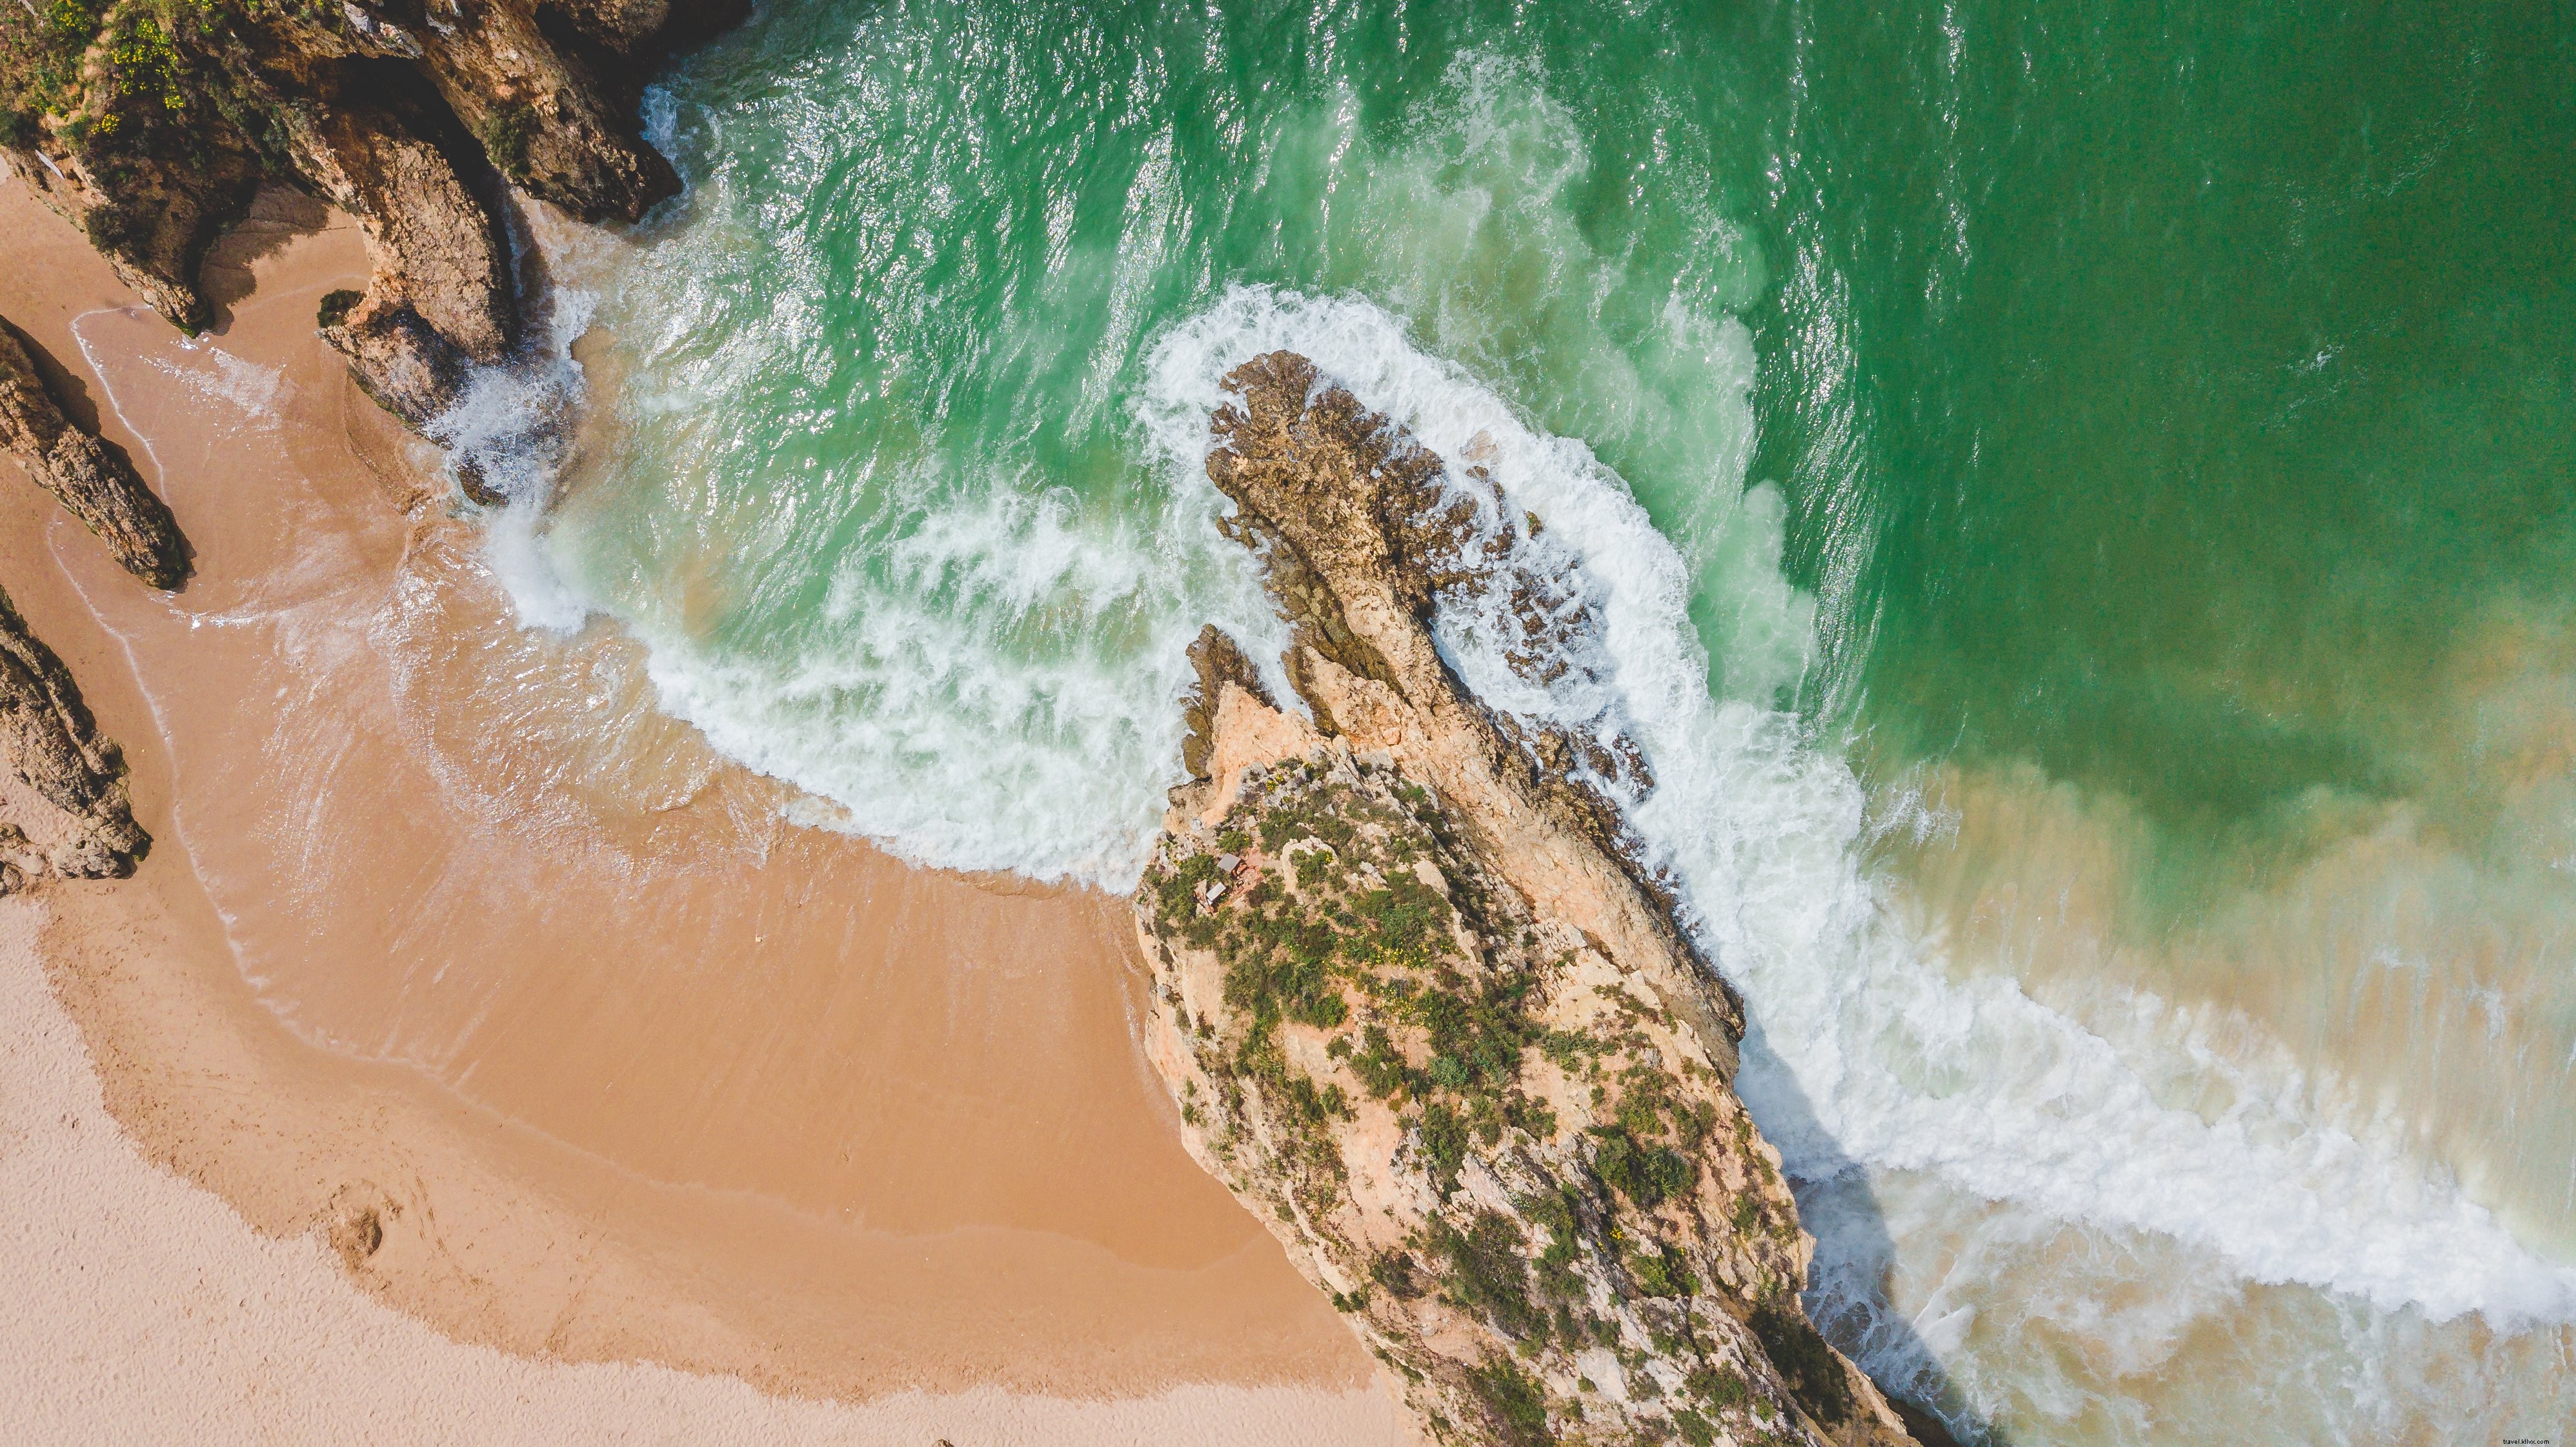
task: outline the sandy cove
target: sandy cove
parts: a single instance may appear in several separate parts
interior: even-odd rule
[[[44,1009],[67,1011],[122,1140],[14,1122],[0,1167],[14,1230],[0,1391],[61,1435],[136,1390],[218,1439],[288,1423],[345,1439],[354,1420],[415,1441],[422,1419],[378,1410],[434,1379],[450,1424],[505,1420],[537,1440],[614,1434],[612,1405],[650,1398],[655,1427],[889,1441],[1153,1440],[1395,1442],[1401,1429],[1369,1362],[1264,1231],[1188,1160],[1135,1046],[1139,980],[1119,901],[913,870],[854,840],[778,824],[779,792],[652,712],[637,650],[601,625],[570,641],[519,631],[482,566],[479,537],[424,486],[420,448],[360,394],[312,330],[315,303],[365,270],[348,228],[279,193],[209,261],[218,330],[190,348],[12,178],[0,183],[0,228],[14,256],[0,302],[175,508],[197,551],[197,580],[174,597],[147,593],[12,468],[0,494],[0,575],[132,761],[136,814],[159,842],[135,880],[43,891],[43,991],[6,986],[12,1064],[80,1096]],[[587,1363],[650,1363],[863,1406],[792,1410],[727,1381]],[[37,906],[10,904],[0,974],[26,975]],[[56,1229],[90,1202],[139,1238]],[[40,1211],[29,1181],[80,1181]],[[319,1352],[365,1370],[287,1369]]]

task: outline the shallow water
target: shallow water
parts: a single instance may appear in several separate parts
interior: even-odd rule
[[[527,472],[492,547],[535,623],[605,612],[646,642],[660,705],[812,798],[804,814],[930,864],[1128,883],[1176,771],[1183,644],[1208,620],[1271,652],[1281,636],[1197,466],[1222,371],[1265,348],[1293,345],[1450,457],[1475,452],[1591,578],[1604,622],[1591,693],[1513,701],[1527,711],[1617,714],[1645,745],[1662,786],[1633,811],[1756,1018],[1743,1090],[1802,1178],[1822,1253],[1816,1304],[1878,1373],[1977,1435],[2044,1441],[2456,1440],[2558,1430],[2576,1414],[2576,990],[2562,959],[2576,911],[2576,653],[2562,602],[2576,466],[2576,33],[2473,7],[1968,6],[1091,8],[889,5],[766,9],[656,93],[655,122],[691,188],[634,239],[557,258],[601,324],[595,436],[566,478]]]

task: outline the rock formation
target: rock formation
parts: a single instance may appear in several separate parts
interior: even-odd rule
[[[1156,974],[1147,1050],[1179,1102],[1188,1148],[1260,1217],[1393,1373],[1433,1438],[1458,1443],[1905,1443],[1907,1433],[1873,1384],[1817,1335],[1798,1303],[1812,1249],[1772,1151],[1730,1089],[1743,1014],[1676,924],[1674,895],[1627,834],[1613,800],[1651,787],[1641,754],[1608,723],[1531,729],[1485,707],[1441,658],[1428,623],[1435,609],[1480,610],[1498,653],[1531,680],[1563,681],[1596,623],[1581,585],[1554,569],[1481,468],[1459,474],[1282,352],[1232,373],[1208,473],[1239,507],[1228,525],[1260,554],[1296,635],[1285,668],[1313,721],[1274,707],[1231,640],[1211,629],[1192,649],[1199,676],[1182,785],[1136,903],[1140,934]]]
[[[12,892],[38,876],[119,877],[129,874],[151,844],[148,835],[133,821],[118,747],[99,736],[69,674],[57,657],[33,636],[5,593],[0,591],[0,761],[7,769],[0,781],[0,893]]]
[[[359,220],[373,265],[366,291],[326,302],[321,328],[377,401],[416,427],[446,408],[472,363],[498,360],[517,340],[521,323],[503,180],[587,220],[633,220],[679,187],[669,163],[642,142],[635,113],[645,75],[670,47],[703,39],[741,16],[746,0],[259,0],[208,0],[181,6],[133,0],[64,0],[0,11],[0,147],[53,208],[78,223],[122,278],[182,330],[198,331],[212,319],[196,275],[207,247],[266,178],[303,184]]]
[[[106,450],[95,436],[66,417],[12,329],[0,321],[0,448],[17,457],[32,477],[96,534],[127,570],[156,588],[177,588],[189,572],[188,550],[170,510],[122,458]]]

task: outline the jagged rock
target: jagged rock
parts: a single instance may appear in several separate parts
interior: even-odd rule
[[[1235,684],[1266,705],[1272,701],[1255,668],[1230,636],[1212,624],[1205,626],[1187,653],[1196,674],[1196,687],[1185,704],[1185,735],[1182,750],[1183,766],[1193,780],[1204,781],[1210,777],[1208,769],[1215,731],[1215,705],[1226,682]]]
[[[126,876],[149,848],[150,838],[133,820],[117,745],[100,737],[71,677],[58,658],[32,635],[4,591],[0,593],[0,759],[12,777],[1,781],[0,801],[14,817],[0,823],[0,886],[48,875],[97,878]]]
[[[78,56],[35,53],[66,42],[61,19],[0,31],[1,76],[72,76],[60,92],[0,96],[0,148],[52,206],[82,227],[123,278],[175,324],[194,332],[210,322],[196,272],[211,239],[244,209],[261,179],[295,180],[359,219],[374,272],[361,302],[324,330],[374,397],[416,427],[451,403],[468,363],[497,359],[518,340],[517,285],[503,223],[505,180],[586,220],[632,220],[679,188],[670,164],[642,142],[636,108],[645,77],[673,43],[694,42],[739,19],[745,0],[601,0],[561,12],[536,0],[411,0],[283,6],[216,0],[176,9],[118,0]]]
[[[1488,710],[1450,673],[1424,622],[1440,596],[1475,595],[1509,632],[1510,661],[1528,679],[1551,683],[1579,664],[1581,635],[1598,627],[1583,599],[1527,553],[1537,550],[1480,466],[1459,477],[1338,386],[1321,386],[1311,361],[1280,351],[1255,359],[1228,376],[1227,389],[1242,401],[1218,409],[1208,475],[1240,508],[1227,525],[1264,559],[1273,591],[1296,630],[1286,669],[1326,732],[1396,737],[1411,729],[1439,741],[1443,788],[1492,818],[1533,814],[1531,833],[1594,929],[1623,957],[1677,959],[1676,1007],[1693,1011],[1733,1072],[1733,1043],[1744,1031],[1741,1002],[1677,926],[1671,883],[1643,860],[1608,792],[1652,787],[1636,748],[1622,736],[1527,731]]]
[[[1531,610],[1530,666],[1589,626],[1572,586],[1538,579],[1488,477],[1460,478],[1292,354],[1272,354],[1230,375],[1209,474],[1240,506],[1229,525],[1260,552],[1298,636],[1287,663],[1313,723],[1258,698],[1232,645],[1201,635],[1192,723],[1202,748],[1136,899],[1141,942],[1155,972],[1147,1053],[1179,1102],[1189,1150],[1258,1215],[1393,1372],[1432,1437],[1458,1443],[1905,1443],[1907,1432],[1873,1384],[1818,1336],[1798,1305],[1812,1248],[1772,1152],[1731,1090],[1741,1009],[1686,944],[1669,899],[1609,825],[1607,790],[1646,784],[1592,769],[1577,738],[1545,751],[1476,701],[1435,650],[1425,618],[1444,601],[1543,593],[1559,606]]]
[[[66,417],[11,327],[0,321],[0,447],[18,458],[32,477],[96,534],[126,569],[153,587],[177,588],[189,575],[189,552],[170,510],[122,458],[105,450],[95,436]]]
[[[166,165],[93,155],[89,160],[68,147],[49,151],[33,145],[1,148],[42,201],[78,226],[120,281],[181,330],[193,336],[212,324],[211,307],[195,282],[206,254],[221,230],[247,212],[262,173],[261,157],[229,131],[219,128],[201,139],[202,151],[184,164]]]

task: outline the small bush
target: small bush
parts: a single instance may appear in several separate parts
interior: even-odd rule
[[[1539,1383],[1504,1357],[1493,1357],[1470,1374],[1471,1384],[1491,1414],[1498,1430],[1498,1440],[1516,1447],[1540,1447],[1552,1440],[1549,1432],[1545,1396]]]
[[[1721,1409],[1739,1406],[1747,1399],[1748,1391],[1744,1379],[1731,1369],[1701,1367],[1689,1373],[1686,1384],[1692,1392],[1711,1405]]]
[[[537,129],[537,115],[533,107],[522,101],[507,101],[494,107],[480,118],[473,129],[495,168],[514,179],[522,178],[526,168],[528,147]]]
[[[326,330],[339,326],[362,299],[363,295],[359,290],[339,289],[330,292],[321,299],[317,312],[317,325]]]
[[[1425,1149],[1432,1159],[1436,1188],[1445,1196],[1453,1186],[1466,1154],[1467,1132],[1464,1121],[1455,1110],[1444,1104],[1434,1103],[1426,1108],[1420,1123]]]
[[[1786,1379],[1800,1405],[1820,1423],[1830,1427],[1844,1421],[1851,1406],[1847,1383],[1839,1361],[1811,1324],[1797,1309],[1774,1302],[1757,1306],[1750,1323],[1774,1365]]]
[[[1666,1198],[1687,1191],[1695,1176],[1695,1168],[1689,1159],[1668,1148],[1643,1146],[1617,1125],[1591,1128],[1599,1142],[1593,1166],[1600,1178],[1643,1209],[1652,1209]]]
[[[1633,1252],[1628,1259],[1631,1277],[1645,1295],[1652,1297],[1674,1297],[1692,1295],[1697,1289],[1697,1284],[1681,1254],[1669,1244],[1660,1246],[1655,1253]]]
[[[1419,1299],[1424,1293],[1424,1288],[1417,1278],[1415,1260],[1406,1252],[1390,1251],[1376,1256],[1369,1268],[1371,1280],[1401,1300]]]
[[[1544,1318],[1533,1308],[1528,1295],[1526,1266],[1520,1254],[1521,1233],[1509,1218],[1490,1210],[1481,1212],[1465,1233],[1436,1224],[1434,1244],[1447,1265],[1445,1279],[1451,1300],[1461,1308],[1480,1314],[1508,1335],[1520,1339],[1544,1328]]]

